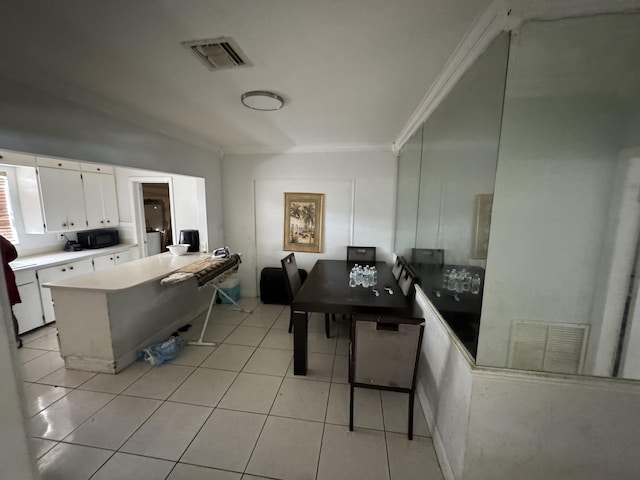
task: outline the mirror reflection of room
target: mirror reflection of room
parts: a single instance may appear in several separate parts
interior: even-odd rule
[[[147,247],[148,255],[155,255],[166,251],[166,247],[172,244],[171,211],[169,188],[168,183],[143,183],[142,188],[144,208]]]
[[[424,273],[424,267],[416,263],[416,253],[424,249],[444,249],[444,268],[455,265],[483,269],[480,314],[468,316],[446,312],[442,315],[479,365],[551,372],[640,378],[640,327],[636,268],[640,214],[637,203],[640,155],[638,148],[640,37],[640,15],[626,14],[523,23],[517,32],[498,36],[400,152],[399,163],[396,235],[396,251]],[[435,306],[451,293],[424,280],[422,287]],[[487,249],[482,249],[481,226],[491,225]],[[483,199],[491,201],[489,221],[480,219]]]

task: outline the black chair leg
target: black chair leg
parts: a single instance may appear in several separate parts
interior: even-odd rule
[[[288,333],[292,333],[293,325],[293,310],[291,307],[290,312],[290,321],[288,331]]]
[[[414,400],[414,391],[411,391],[409,395],[409,405],[408,426],[408,436],[409,440],[412,440],[413,436],[413,422]]]
[[[353,432],[353,426],[354,394],[354,386],[352,382],[350,385],[350,394],[349,415],[349,430]]]
[[[326,338],[331,338],[330,331],[330,322],[331,324],[330,317],[332,315],[328,314],[325,314],[325,322]]]

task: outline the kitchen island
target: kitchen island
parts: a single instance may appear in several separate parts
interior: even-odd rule
[[[164,253],[117,266],[108,270],[75,276],[65,280],[48,283],[43,286],[50,288],[55,306],[56,324],[59,333],[60,351],[67,368],[102,373],[117,373],[136,360],[138,350],[154,342],[164,340],[180,327],[191,321],[207,309],[213,291],[208,288],[198,288],[195,277],[173,285],[161,285],[160,280],[175,271],[209,256],[209,254],[194,253],[178,256]]]

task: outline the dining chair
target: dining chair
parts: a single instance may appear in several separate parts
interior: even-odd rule
[[[413,270],[408,265],[404,265],[398,282],[399,287],[405,297],[412,298],[415,290],[414,286],[417,282],[417,277]]]
[[[392,274],[396,280],[397,281],[398,281],[405,265],[406,265],[406,260],[401,256],[397,256],[393,266],[392,269]]]
[[[347,246],[347,262],[370,262],[372,263],[376,261],[376,247],[370,246]]]
[[[293,327],[293,303],[298,292],[301,288],[302,284],[294,253],[291,253],[281,260],[282,267],[284,271],[284,275],[290,308],[290,319],[288,331],[291,334]],[[329,314],[325,314],[325,325],[326,337],[330,338],[330,319]]]
[[[435,265],[444,266],[444,249],[413,248],[412,251],[412,264],[420,265],[424,264],[431,265]]]
[[[424,319],[389,316],[354,315],[351,324],[351,339],[349,351],[349,374],[350,392],[349,415],[349,430],[353,432],[354,400],[354,391],[355,387],[395,391],[409,394],[408,423],[408,437],[411,441],[413,434],[413,418],[415,389],[418,365],[424,329]]]

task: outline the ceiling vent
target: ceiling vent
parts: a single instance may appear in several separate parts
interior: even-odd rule
[[[211,70],[217,70],[251,66],[251,64],[242,52],[233,39],[226,37],[218,37],[220,38],[182,42],[183,45],[188,48]]]

